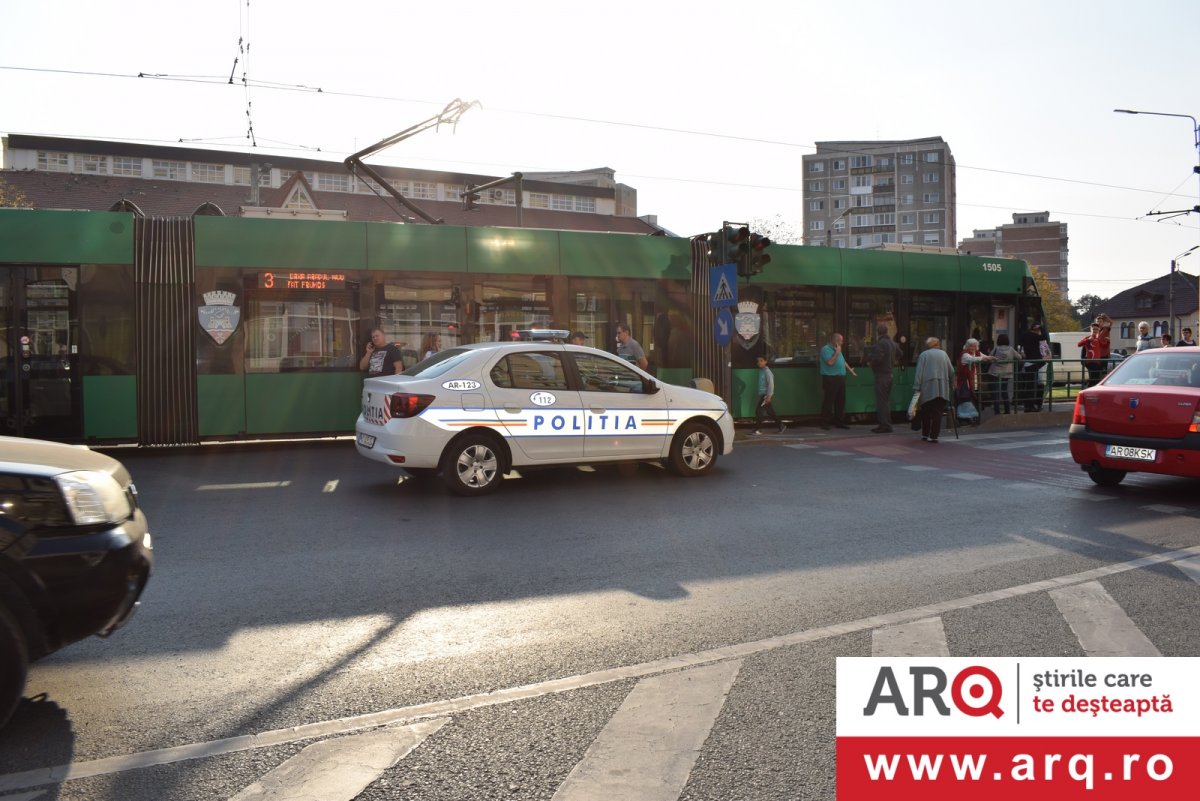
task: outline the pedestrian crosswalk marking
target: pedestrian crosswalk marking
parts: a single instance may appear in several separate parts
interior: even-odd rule
[[[892,463],[894,460],[881,457],[863,457],[856,460],[862,462],[875,464]]]
[[[927,465],[903,465],[900,469],[916,472],[939,470],[939,468]]]
[[[1093,657],[1142,656],[1162,656],[1158,650],[1142,632],[1098,581],[1091,581],[1079,585],[1053,590],[1049,594],[1079,641],[1086,654]]]
[[[989,479],[989,476],[966,472],[960,473],[948,473],[946,477],[970,481]]]
[[[874,629],[872,633],[871,657],[949,657],[950,653],[941,617],[932,617],[906,623]]]
[[[1200,583],[1200,556],[1177,561],[1175,566],[1195,582]]]
[[[1191,511],[1184,507],[1180,507],[1171,505],[1159,504],[1154,504],[1141,507],[1145,510],[1165,514],[1179,514]]]
[[[1106,565],[1076,573],[806,630],[637,664],[607,669],[537,683],[264,732],[32,770],[0,776],[0,793],[22,790],[79,779],[272,746],[403,723],[611,683],[739,659],[792,646],[807,644],[883,627],[904,624],[992,603],[1044,592],[1053,592],[1106,577],[1163,564],[1180,564],[1200,574],[1200,545]]]
[[[675,801],[684,788],[696,760],[741,667],[741,659],[643,679],[634,688],[605,726],[553,797],[553,801],[606,801],[611,798],[632,801]]]
[[[1033,454],[1034,458],[1051,459],[1060,459],[1064,460],[1072,458],[1072,454],[1068,449],[1063,451],[1055,451],[1037,454]]]
[[[386,770],[392,767],[448,722],[446,717],[398,727],[387,727],[353,735],[324,740],[308,746],[232,797],[229,801],[351,801]]]
[[[1008,450],[1050,445],[1067,445],[1067,440],[1063,438],[1057,438],[1044,440],[1013,442],[990,443],[975,445],[968,440],[962,440],[963,444],[969,444],[981,450]]]

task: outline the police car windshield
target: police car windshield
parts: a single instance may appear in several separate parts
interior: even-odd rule
[[[409,368],[403,371],[400,375],[423,378],[435,378],[453,369],[474,351],[457,348],[451,348],[437,353]]]

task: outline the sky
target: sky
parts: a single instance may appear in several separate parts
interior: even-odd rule
[[[640,0],[421,3],[352,0],[320,5],[302,0],[89,0],[0,0],[0,132],[170,143],[338,159],[432,117],[452,100],[479,101],[454,127],[425,131],[371,158],[371,163],[487,174],[608,167],[638,192],[638,209],[677,235],[715,231],[723,221],[775,221],[799,236],[802,231],[802,159],[820,141],[943,137],[957,161],[958,239],[1011,221],[1016,212],[1046,211],[1069,226],[1069,292],[1107,297],[1168,272],[1171,260],[1200,243],[1200,214],[1151,216],[1200,204],[1198,135],[1192,118],[1112,113],[1121,108],[1200,117],[1195,55],[1200,3],[1179,1],[959,0],[825,2]],[[1179,261],[1179,268],[1200,275],[1199,250]]]

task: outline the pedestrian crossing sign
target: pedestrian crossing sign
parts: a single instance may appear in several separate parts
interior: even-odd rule
[[[710,300],[712,308],[733,307],[737,306],[737,280],[736,265],[731,263],[710,267]]]

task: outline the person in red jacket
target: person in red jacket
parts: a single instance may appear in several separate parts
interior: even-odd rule
[[[1101,319],[1097,318],[1090,326],[1090,334],[1079,341],[1078,346],[1083,349],[1082,353],[1083,363],[1089,374],[1087,386],[1093,386],[1099,382],[1106,372],[1111,347],[1110,338],[1111,325],[1106,326]]]

